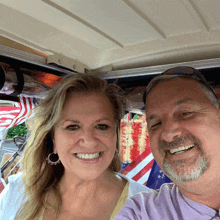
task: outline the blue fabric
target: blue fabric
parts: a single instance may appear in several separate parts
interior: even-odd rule
[[[152,189],[159,189],[162,184],[166,183],[170,183],[172,182],[163,172],[159,166],[156,162],[154,159],[154,161],[148,180],[146,186]]]
[[[127,167],[130,163],[126,162],[124,162],[123,164],[122,162],[122,167],[120,172]]]

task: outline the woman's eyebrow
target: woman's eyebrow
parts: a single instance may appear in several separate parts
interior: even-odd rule
[[[79,121],[70,119],[65,119],[60,123],[63,124],[66,122],[70,122],[78,124],[81,123]]]
[[[112,121],[114,120],[107,118],[104,118],[96,120],[96,122],[99,122],[105,120],[113,122]]]

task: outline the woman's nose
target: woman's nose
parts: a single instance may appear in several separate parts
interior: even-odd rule
[[[82,131],[80,135],[80,140],[83,145],[83,146],[87,147],[94,146],[97,144],[97,138],[94,131],[90,129],[86,129]]]

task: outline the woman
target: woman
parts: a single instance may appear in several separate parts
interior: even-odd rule
[[[58,85],[53,88],[39,106],[35,110],[35,115],[28,124],[31,132],[28,142],[23,155],[22,162],[21,173],[9,178],[9,184],[0,196],[0,219],[20,219],[25,220],[42,219],[46,220],[59,219],[71,220],[74,219],[113,219],[124,203],[126,199],[140,191],[145,191],[147,188],[116,173],[121,170],[121,164],[119,154],[119,131],[120,121],[124,112],[124,98],[119,87],[113,84],[109,85],[105,80],[89,75],[83,75],[70,75],[64,78]],[[22,176],[23,186],[18,187],[18,182]],[[20,196],[24,193],[23,197]]]

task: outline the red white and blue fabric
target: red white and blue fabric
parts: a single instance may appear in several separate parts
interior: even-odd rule
[[[149,177],[154,160],[154,158],[153,156],[150,148],[147,148],[142,154],[138,156],[135,160],[128,164],[129,163],[124,163],[122,167],[121,174],[125,175],[125,176],[134,180],[141,184],[146,185],[147,182]]]
[[[170,183],[172,182],[163,172],[159,166],[156,162],[154,159],[154,161],[148,180],[146,186],[153,189],[159,189],[162,184],[165,183]]]
[[[149,148],[144,152],[142,154],[129,164],[130,163],[123,163],[121,173],[127,177],[132,179],[152,189],[159,189],[162,184],[164,183],[168,183],[172,182],[163,172],[154,159],[152,154],[150,148]]]
[[[20,96],[19,97],[19,103],[15,104],[15,106],[13,107],[0,107],[0,131],[16,126],[23,123],[26,119],[32,115],[32,110],[34,107],[33,97]]]

